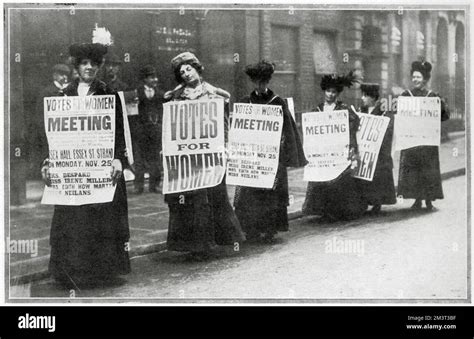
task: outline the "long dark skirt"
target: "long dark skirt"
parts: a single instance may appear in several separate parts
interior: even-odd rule
[[[78,282],[125,274],[130,273],[130,265],[127,242],[129,241],[128,209],[125,182],[122,178],[118,183],[112,203],[95,204],[79,206],[55,206],[50,237],[51,252],[49,270],[53,278],[71,280]]]
[[[396,191],[395,193],[393,174],[392,168],[388,167],[378,167],[375,171],[373,181],[360,180],[360,186],[362,190],[363,197],[369,205],[388,205],[396,203]]]
[[[277,182],[274,189],[264,189],[240,186],[236,188],[236,194],[234,203],[236,213],[244,231],[250,236],[254,236],[264,232],[267,235],[274,235],[280,231],[288,231],[289,227],[288,222],[288,214],[287,210],[288,202],[288,180],[286,167],[279,166],[276,179]]]
[[[436,146],[420,146],[401,151],[400,160],[400,170],[398,188],[398,195],[406,199],[413,199],[430,200],[443,199],[443,195],[439,159],[439,148]]]
[[[169,206],[169,213],[170,211],[167,245],[168,250],[187,252],[205,252],[211,250],[218,245],[230,245],[245,240],[239,222],[229,201],[226,186],[224,181],[219,185],[211,188],[182,193],[167,195],[165,199]]]
[[[367,204],[363,198],[361,188],[357,180],[352,177],[349,173],[344,173],[337,179],[328,183],[324,182],[309,182],[307,189],[306,198],[302,208],[302,212],[307,215],[314,215],[327,216],[332,219],[341,220],[351,220],[359,217],[367,210]]]

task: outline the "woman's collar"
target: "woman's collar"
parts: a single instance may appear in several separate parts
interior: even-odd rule
[[[203,95],[207,94],[204,92],[205,88],[201,82],[198,86],[194,87],[185,86],[182,91],[181,94],[182,97],[192,100],[197,99]]]
[[[88,94],[93,94],[98,92],[102,92],[105,93],[106,91],[106,84],[101,81],[97,79],[94,79],[90,84]],[[79,79],[71,83],[70,83],[70,84],[64,92],[68,95],[77,95],[77,90],[79,86]]]
[[[267,88],[266,87],[266,91],[264,93],[260,93],[256,90],[255,90],[250,94],[254,97],[257,98],[268,98],[272,96],[273,96],[273,91],[271,89]]]
[[[267,88],[265,88],[265,91],[263,93],[259,92],[256,88],[254,91],[256,95],[265,95],[267,94],[269,89]]]
[[[425,93],[429,91],[425,88],[427,87],[417,88],[416,87],[414,88],[410,91],[415,92]]]

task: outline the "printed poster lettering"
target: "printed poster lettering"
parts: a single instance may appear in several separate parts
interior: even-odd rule
[[[45,187],[42,204],[70,205],[80,205],[96,203],[112,202],[115,191],[115,187],[112,183],[111,175],[114,156],[115,134],[115,112],[116,104],[114,95],[99,95],[101,96],[71,97],[50,97],[44,98],[45,126],[49,148],[49,158],[51,182],[51,187]]]
[[[163,104],[164,111],[162,140],[163,144],[163,163],[164,173],[163,194],[182,192],[215,186],[221,183],[225,174],[224,123],[224,99],[218,98],[216,99],[209,99],[174,101]]]
[[[357,139],[360,161],[355,171],[354,177],[368,181],[372,181],[373,179],[381,146],[388,126],[390,122],[390,118],[383,116],[378,116],[361,113],[357,113],[360,119],[359,128],[357,134]]]
[[[394,133],[395,143],[395,150],[401,150],[419,146],[440,146],[441,112],[441,103],[439,98],[435,97],[411,97],[399,96],[397,103],[397,113],[395,117]]]
[[[347,110],[338,110],[329,112],[311,112],[302,114],[303,140],[303,146],[306,157],[309,162],[304,171],[304,181],[323,182],[335,179],[350,165],[349,156],[349,114]]]
[[[227,183],[230,184],[250,187],[267,188],[272,188],[278,168],[281,136],[283,125],[283,114],[282,107],[277,105],[267,105],[235,103],[233,113],[231,127],[229,134],[229,158],[227,166]]]

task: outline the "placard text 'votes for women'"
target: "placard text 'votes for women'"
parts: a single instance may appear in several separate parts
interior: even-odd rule
[[[383,116],[379,116],[361,113],[357,113],[360,119],[359,128],[357,134],[357,142],[360,159],[360,161],[355,169],[354,177],[369,181],[373,180],[374,175],[381,146],[388,126],[391,118]]]
[[[177,101],[168,102],[164,104],[163,127],[162,139],[163,143],[163,165],[164,169],[163,194],[182,192],[215,186],[221,183],[225,174],[224,129],[224,100],[220,98],[208,99]]]

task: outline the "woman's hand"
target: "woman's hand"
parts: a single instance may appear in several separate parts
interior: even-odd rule
[[[165,100],[168,100],[173,98],[175,92],[179,90],[185,86],[183,84],[179,84],[177,87],[172,90],[165,92],[164,96],[163,96]]]
[[[355,157],[351,159],[351,169],[354,170],[357,168],[360,160],[360,158],[358,155],[356,156]]]
[[[164,98],[166,100],[170,100],[168,99],[172,98],[174,92],[172,91],[167,91],[166,93],[165,91]]]
[[[350,165],[351,170],[355,170],[357,167],[360,161],[360,157],[358,153],[356,152],[354,148],[350,148],[349,155],[348,161],[349,159],[351,162],[351,167]]]
[[[121,161],[118,159],[114,159],[112,162],[112,167],[111,171],[112,183],[114,185],[116,185],[117,181],[121,178],[123,170],[122,167]]]
[[[45,160],[42,165],[41,170],[42,179],[46,185],[46,186],[50,187],[51,185],[51,180],[49,168],[49,161]]]

